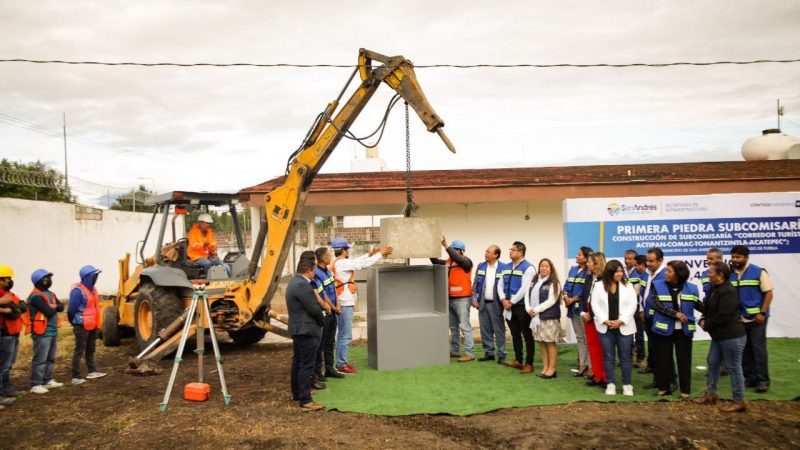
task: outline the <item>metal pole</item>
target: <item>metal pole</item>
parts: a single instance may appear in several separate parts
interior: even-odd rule
[[[132,189],[132,212],[136,212],[136,191]]]
[[[64,165],[65,171],[64,178],[65,192],[69,200],[68,172],[67,153],[67,143],[66,128],[66,124],[65,113],[62,113],[63,136],[64,148]]]

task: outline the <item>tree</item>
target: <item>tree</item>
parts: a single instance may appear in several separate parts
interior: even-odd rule
[[[113,210],[143,212],[153,212],[155,208],[155,205],[145,205],[146,200],[153,195],[152,191],[146,189],[144,185],[139,185],[138,191],[134,191],[117,196],[115,200],[115,204],[109,208]]]
[[[39,161],[32,163],[11,162],[4,158],[0,162],[0,197],[5,197],[34,200],[66,202],[71,202],[70,192],[65,188],[64,178],[62,174]]]

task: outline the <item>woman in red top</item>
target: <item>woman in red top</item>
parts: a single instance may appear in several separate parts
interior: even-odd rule
[[[587,282],[587,287],[584,291],[583,295],[587,298],[586,303],[586,310],[580,314],[584,321],[586,340],[591,363],[592,373],[585,376],[590,380],[585,384],[591,386],[605,386],[607,381],[604,369],[604,355],[601,341],[593,320],[593,315],[591,307],[591,298],[590,294],[594,283],[599,282],[606,265],[606,260],[603,252],[597,252],[590,255],[587,261],[587,267],[592,275],[591,282]]]

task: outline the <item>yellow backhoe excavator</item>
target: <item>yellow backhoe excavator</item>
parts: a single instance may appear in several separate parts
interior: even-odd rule
[[[283,321],[270,307],[271,300],[278,286],[294,234],[297,219],[306,201],[313,179],[382,83],[386,83],[417,113],[429,132],[436,132],[453,153],[454,148],[442,129],[444,123],[430,105],[419,85],[411,62],[402,56],[388,57],[362,48],[359,52],[358,65],[337,98],[320,113],[300,146],[288,159],[285,182],[265,196],[265,213],[251,259],[246,258],[236,208],[239,199],[235,195],[175,191],[156,197],[151,203],[156,206],[147,234],[152,232],[157,218],[161,216],[155,256],[145,258],[144,249],[147,239],[141,243],[139,263],[130,275],[130,254],[119,262],[120,274],[118,292],[115,298],[103,301],[102,332],[105,345],[118,345],[120,336],[126,329],[133,329],[142,352],[130,364],[146,373],[156,366],[146,363],[157,361],[176,349],[192,296],[192,283],[202,279],[207,285],[211,315],[217,331],[228,332],[237,343],[246,344],[257,342],[269,331],[285,335],[285,330],[270,324],[270,318]],[[233,267],[230,277],[222,267],[212,267],[208,273],[185,259],[186,242],[175,234],[175,218],[191,209],[227,206],[233,218],[239,251],[225,255],[224,261]],[[347,102],[340,106],[340,100],[357,74],[361,82]],[[169,240],[167,226],[172,216],[172,241]],[[256,264],[261,257],[260,267]]]

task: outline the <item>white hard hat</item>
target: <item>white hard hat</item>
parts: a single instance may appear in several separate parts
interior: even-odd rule
[[[208,223],[209,224],[213,224],[213,220],[210,214],[206,213],[202,213],[204,214],[200,214],[197,220],[197,221],[202,222]]]

